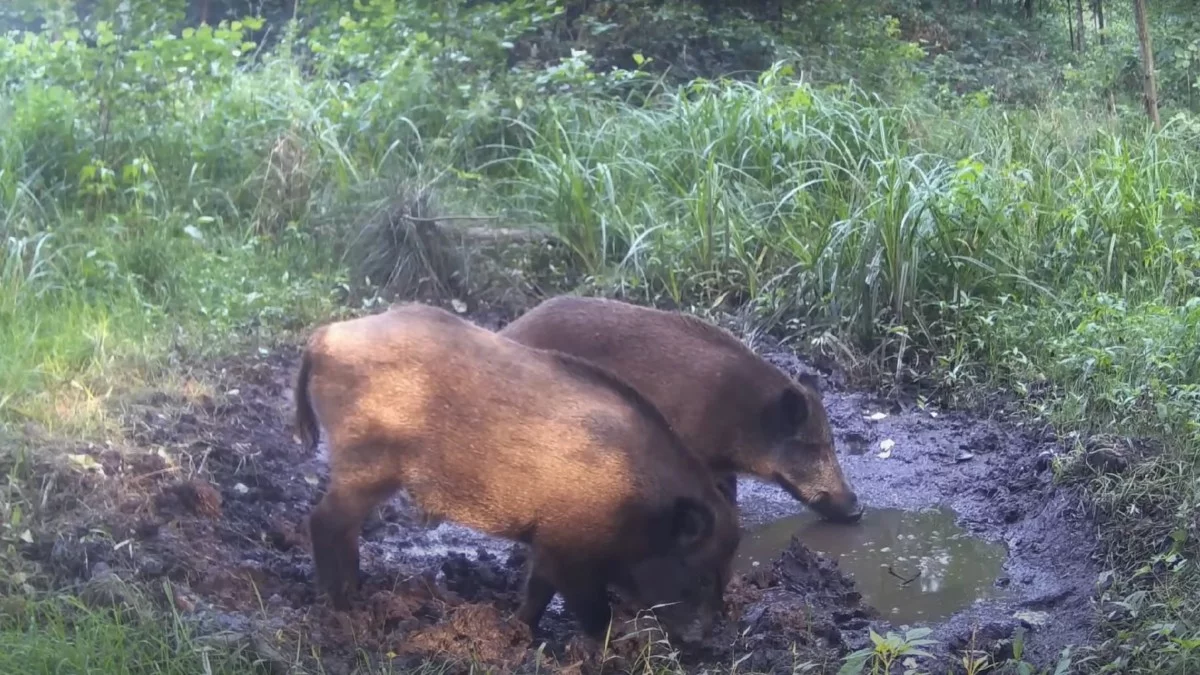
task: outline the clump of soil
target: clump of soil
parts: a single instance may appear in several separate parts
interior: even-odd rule
[[[517,666],[524,660],[532,635],[527,625],[511,615],[505,616],[493,604],[466,604],[452,610],[447,620],[440,623],[419,628],[404,638],[400,647],[401,653],[416,655],[426,659],[453,658],[468,662],[477,661],[509,668]]]
[[[210,484],[204,481],[194,479],[176,483],[166,486],[156,495],[155,504],[158,511],[165,514],[178,513],[189,513],[194,515],[216,519],[220,517],[222,500],[219,492]]]
[[[798,663],[836,664],[839,655],[865,644],[868,627],[887,628],[835,563],[795,541],[774,563],[733,580],[727,594],[727,620],[703,647],[677,652],[657,642],[656,633],[620,614],[616,635],[633,634],[602,652],[578,636],[575,622],[554,603],[533,635],[512,616],[519,602],[525,563],[524,547],[486,537],[449,523],[430,530],[413,523],[406,509],[393,503],[380,508],[362,531],[360,598],[349,612],[333,612],[315,590],[306,518],[324,489],[326,470],[320,453],[309,453],[291,433],[291,388],[299,350],[284,348],[201,367],[202,378],[220,394],[190,399],[158,393],[128,403],[123,412],[129,447],[77,449],[101,468],[41,467],[58,484],[46,503],[52,516],[23,553],[39,564],[48,583],[59,588],[113,576],[161,589],[167,581],[174,605],[204,633],[245,635],[263,651],[310,654],[315,646],[329,672],[347,671],[360,650],[404,664],[433,659],[465,667],[481,663],[504,672],[620,670],[648,659],[674,659],[688,669],[724,670],[740,659],[739,672],[791,672]],[[864,422],[861,410],[874,403],[868,396],[825,389],[847,471],[867,505],[915,507],[929,501],[948,500],[978,532],[1006,539],[1014,553],[1010,574],[1024,591],[1011,606],[975,608],[940,627],[948,641],[979,619],[1009,618],[1021,607],[1055,614],[1044,649],[1055,651],[1064,638],[1087,637],[1083,610],[1093,569],[1070,495],[1052,488],[1036,460],[1048,442],[959,415],[933,419],[922,413],[895,414],[876,426]],[[802,507],[773,488],[745,481],[738,490],[747,524],[797,513]],[[897,439],[895,458],[886,462],[853,448],[875,444],[883,436]],[[800,363],[778,349],[770,357],[787,369]],[[293,644],[266,646],[261,635],[285,635]],[[964,443],[972,450],[973,461],[954,461]]]

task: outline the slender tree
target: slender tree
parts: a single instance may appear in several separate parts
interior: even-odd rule
[[[1073,17],[1072,16],[1072,4],[1071,0],[1066,0],[1066,13],[1065,13],[1068,30],[1069,39],[1072,50],[1078,50],[1078,43],[1076,39],[1076,35]]]
[[[1102,47],[1107,44],[1106,29],[1103,0],[1093,0],[1093,14],[1095,18],[1099,43]],[[1111,80],[1104,89],[1106,108],[1109,114],[1115,114],[1116,108],[1114,89]]]
[[[1158,109],[1158,100],[1156,86],[1154,61],[1151,40],[1148,27],[1145,0],[1133,0],[1134,17],[1140,46],[1144,85],[1144,102],[1147,113],[1156,128],[1162,127]]]
[[[1075,0],[1075,4],[1077,43],[1077,49],[1081,52],[1086,49],[1085,38],[1085,26],[1083,6],[1083,0]]]

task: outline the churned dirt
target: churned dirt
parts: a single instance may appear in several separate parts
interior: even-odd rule
[[[37,467],[54,486],[46,491],[45,524],[22,553],[39,565],[46,585],[75,588],[96,602],[120,600],[114,579],[136,582],[161,603],[169,600],[207,641],[246,646],[278,673],[297,665],[345,674],[366,662],[392,661],[398,669],[432,659],[447,662],[452,672],[484,668],[497,672],[616,672],[643,661],[674,660],[687,670],[789,673],[806,662],[818,672],[836,672],[841,656],[868,643],[868,629],[893,629],[863,598],[834,562],[793,541],[774,563],[734,580],[727,594],[728,619],[704,647],[684,652],[661,643],[651,624],[620,613],[612,643],[602,650],[580,638],[556,599],[535,635],[512,616],[520,599],[524,549],[448,523],[431,530],[410,521],[404,503],[388,503],[366,524],[361,544],[362,580],[358,603],[347,613],[333,612],[315,592],[306,517],[324,489],[326,474],[321,453],[310,453],[292,436],[291,390],[299,349],[279,347],[193,368],[196,395],[149,392],[121,405],[127,445],[61,448],[53,462]],[[1090,525],[1070,491],[1052,486],[1048,457],[1060,450],[1051,437],[959,414],[890,408],[865,393],[844,390],[827,378],[825,396],[846,470],[868,507],[918,508],[939,503],[951,505],[973,533],[1008,544],[1007,582],[1014,590],[1003,599],[973,607],[934,627],[937,640],[961,649],[976,632],[976,646],[1002,653],[1015,627],[1027,626],[1033,661],[1048,662],[1065,643],[1086,641],[1091,623],[1090,598],[1097,571]],[[803,509],[774,487],[743,480],[738,490],[747,526],[796,513]],[[766,346],[759,351],[786,371],[797,372],[808,367],[789,351]],[[880,460],[877,446],[884,437],[896,441],[892,456]],[[887,409],[888,418],[870,422],[863,411]],[[498,329],[494,315],[479,323]]]

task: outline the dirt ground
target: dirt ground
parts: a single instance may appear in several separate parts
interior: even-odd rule
[[[430,531],[408,521],[403,504],[388,504],[364,529],[362,544],[362,600],[348,613],[333,612],[315,593],[305,519],[327,480],[321,457],[305,451],[290,431],[291,387],[299,350],[288,346],[194,367],[195,394],[150,392],[122,405],[129,447],[68,449],[91,458],[41,467],[56,482],[44,510],[55,515],[24,552],[56,587],[74,585],[97,603],[117,592],[118,580],[134,581],[172,603],[211,642],[244,645],[280,673],[291,663],[319,658],[325,673],[350,672],[365,661],[393,661],[398,668],[431,659],[451,662],[453,670],[485,665],[498,672],[595,671],[603,658],[610,673],[632,665],[638,658],[675,659],[688,670],[791,673],[799,664],[814,663],[816,672],[835,672],[841,655],[868,643],[867,631],[893,628],[868,606],[836,563],[808,550],[796,540],[772,565],[735,579],[728,593],[728,621],[702,649],[681,654],[654,642],[656,635],[626,623],[617,631],[634,635],[600,653],[575,636],[575,626],[556,599],[536,636],[513,618],[522,581],[523,549],[447,523]],[[826,398],[845,468],[868,507],[950,505],[961,515],[964,526],[982,537],[1005,542],[1011,555],[1005,569],[1013,592],[999,600],[973,607],[936,626],[934,636],[954,648],[965,646],[974,628],[980,647],[1003,653],[1015,626],[1029,627],[1032,661],[1048,663],[1064,644],[1088,640],[1092,614],[1090,599],[1097,572],[1091,526],[1069,490],[1052,487],[1048,457],[1061,450],[1052,437],[959,414],[898,409],[826,379]],[[803,510],[778,489],[742,480],[740,497],[747,526]],[[792,373],[808,367],[791,352],[769,346],[760,349],[768,359]],[[877,444],[883,437],[897,441],[892,458],[878,459]],[[891,414],[877,423],[864,419],[864,410],[885,410]],[[491,329],[500,326],[495,316],[478,320]]]

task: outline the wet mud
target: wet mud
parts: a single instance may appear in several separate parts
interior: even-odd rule
[[[38,467],[56,486],[46,494],[47,525],[22,552],[40,565],[46,585],[74,587],[90,598],[116,578],[137,583],[167,601],[206,639],[247,645],[279,673],[298,660],[331,673],[349,673],[365,662],[391,661],[398,668],[432,659],[448,663],[450,671],[541,672],[618,672],[644,659],[672,659],[687,670],[789,673],[805,662],[820,672],[836,672],[841,656],[868,643],[868,627],[882,632],[899,626],[865,600],[851,575],[836,562],[792,537],[778,556],[735,577],[727,593],[727,620],[703,647],[685,652],[662,646],[651,624],[619,611],[613,638],[629,636],[601,650],[577,636],[575,623],[556,598],[535,634],[514,618],[523,578],[524,548],[448,523],[431,530],[412,520],[402,498],[383,506],[364,527],[361,544],[361,588],[350,612],[335,612],[315,593],[306,519],[326,485],[323,453],[308,453],[291,432],[291,388],[299,353],[297,347],[281,347],[194,368],[197,395],[150,392],[121,404],[127,447],[71,447],[49,455],[77,458]],[[1052,486],[1047,455],[1059,451],[1052,438],[961,414],[893,409],[866,393],[842,390],[826,378],[825,396],[845,468],[868,509],[949,507],[972,535],[1008,548],[998,593],[931,625],[943,658],[978,634],[975,646],[1001,654],[1017,625],[1030,629],[1027,659],[1048,663],[1064,644],[1088,641],[1091,623],[1090,594],[1097,573],[1091,527],[1072,492]],[[755,528],[805,511],[778,488],[742,478],[739,493],[744,528]],[[761,348],[768,359],[793,374],[808,367],[786,349]],[[881,458],[880,442],[889,440],[892,449]],[[478,322],[497,329],[496,316]]]
[[[1090,643],[1095,615],[1092,600],[1099,571],[1096,527],[1079,492],[1053,484],[1052,459],[1066,449],[1045,427],[1025,428],[1020,422],[983,419],[963,412],[943,411],[886,402],[868,392],[846,391],[834,379],[813,370],[792,352],[770,347],[759,347],[765,358],[789,373],[817,373],[825,386],[825,400],[845,473],[869,507],[914,510],[942,507],[952,509],[961,528],[982,540],[1003,544],[1008,552],[997,584],[1006,591],[956,613],[944,622],[924,624],[935,630],[930,637],[955,650],[973,646],[1005,657],[1017,625],[1028,631],[1025,660],[1051,665],[1065,645]],[[797,511],[773,490],[757,488],[754,493],[759,512],[752,519],[762,523]]]
[[[786,518],[746,531],[735,562],[735,571],[748,572],[771,562],[790,546],[793,536],[816,553],[836,560],[843,571],[850,575],[867,603],[879,609],[882,615],[894,622],[939,622],[980,600],[1007,594],[1011,586],[1002,581],[1006,550],[1003,544],[981,539],[958,527],[956,514],[946,507],[912,511],[892,508],[875,508],[858,525],[850,528],[826,521],[809,512]]]

